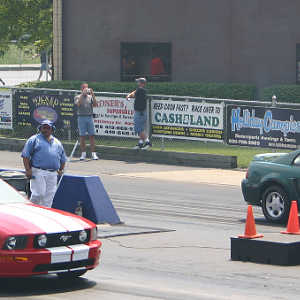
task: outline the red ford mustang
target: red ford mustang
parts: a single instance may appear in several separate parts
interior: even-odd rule
[[[97,229],[96,225],[88,220],[66,212],[34,205],[8,184],[0,179],[0,277],[28,277],[32,275],[55,273],[61,277],[66,278],[74,278],[82,275],[88,270],[95,268],[99,263],[101,242],[97,240]]]

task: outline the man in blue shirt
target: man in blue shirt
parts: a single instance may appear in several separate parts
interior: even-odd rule
[[[41,205],[47,207],[51,207],[57,187],[57,174],[62,175],[67,159],[62,143],[52,135],[53,129],[53,123],[49,120],[44,120],[39,127],[40,133],[29,138],[26,143],[21,155],[22,156],[27,178],[30,180],[31,200],[34,204]]]

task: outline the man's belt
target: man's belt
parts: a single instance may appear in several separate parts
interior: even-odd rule
[[[38,167],[36,167],[32,166],[35,168],[47,171],[52,172],[54,172],[58,170],[56,169],[49,169]]]

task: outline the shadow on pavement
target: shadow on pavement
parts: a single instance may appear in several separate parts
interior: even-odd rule
[[[285,224],[280,224],[272,223],[268,221],[264,218],[255,218],[255,224],[258,225],[272,227],[286,228],[287,225]],[[246,223],[246,219],[240,219],[239,222]]]
[[[35,296],[42,295],[47,295],[70,292],[87,289],[94,287],[97,283],[93,281],[86,279],[83,277],[70,280],[65,280],[61,279],[56,275],[41,275],[39,276],[34,276],[30,278],[26,278],[22,279],[18,278],[14,279],[10,278],[0,278],[0,298],[5,297]]]

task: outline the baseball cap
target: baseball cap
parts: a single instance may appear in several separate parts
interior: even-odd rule
[[[134,80],[137,82],[145,83],[148,81],[144,78],[139,78]]]
[[[47,120],[43,120],[41,124],[42,125],[47,125],[51,127],[53,127],[53,122],[49,120],[45,119]]]

